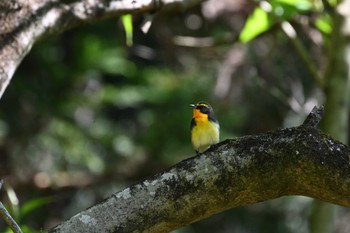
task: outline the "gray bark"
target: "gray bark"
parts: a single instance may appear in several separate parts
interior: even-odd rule
[[[324,75],[324,85],[323,86],[326,98],[325,103],[325,114],[323,119],[321,128],[325,133],[329,134],[334,138],[344,143],[348,142],[349,123],[350,91],[350,59],[349,55],[350,49],[350,33],[349,29],[350,23],[350,0],[343,0],[336,8],[330,9],[332,22],[332,33],[329,39],[328,45],[327,62],[327,68]],[[331,233],[335,231],[334,223],[337,216],[337,207],[329,203],[326,203],[315,200],[312,206],[311,212],[310,231],[312,233]]]
[[[109,197],[104,201],[78,214],[50,231],[51,233],[76,232],[153,232],[167,232],[231,208],[263,201],[287,195],[303,195],[340,205],[350,207],[350,164],[349,159],[350,147],[334,140],[315,127],[319,122],[322,109],[318,109],[309,115],[304,124],[298,127],[279,130],[262,134],[227,140],[216,145],[207,152],[183,161],[168,169]]]

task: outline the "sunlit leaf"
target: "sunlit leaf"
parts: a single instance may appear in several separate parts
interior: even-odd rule
[[[315,23],[316,26],[322,33],[327,34],[331,34],[332,30],[331,21],[330,17],[327,16],[327,15],[323,15],[317,19]]]
[[[311,2],[308,0],[276,0],[275,2],[283,4],[286,4],[292,6],[296,9],[300,11],[306,11],[311,10],[312,6]]]
[[[244,43],[246,43],[253,39],[262,33],[268,30],[271,26],[271,25],[268,14],[262,9],[258,7],[254,11],[247,20],[245,25],[243,29],[240,34],[240,41]]]
[[[253,39],[262,33],[267,31],[275,23],[280,21],[289,20],[296,15],[305,13],[312,10],[312,5],[310,1],[306,0],[275,0],[268,3],[271,8],[271,12],[268,12],[261,8],[257,7],[247,20],[245,25],[240,35],[240,41],[245,43]]]
[[[126,35],[126,42],[127,46],[132,46],[133,42],[133,31],[132,16],[131,14],[127,14],[122,16],[122,21]]]
[[[283,20],[289,20],[293,17],[297,15],[303,14],[312,10],[312,4],[307,0],[276,0],[270,2],[273,10],[274,15],[278,17]]]
[[[336,4],[339,4],[340,1],[336,0],[328,0],[328,3],[332,6],[334,7],[338,5]]]

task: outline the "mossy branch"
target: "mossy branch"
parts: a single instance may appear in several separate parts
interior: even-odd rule
[[[334,140],[316,128],[322,114],[322,108],[315,108],[301,127],[289,128],[266,133],[225,140],[204,153],[181,162],[172,167],[141,182],[123,190],[113,195],[102,202],[78,214],[50,231],[51,233],[74,232],[167,232],[223,211],[227,209],[272,199],[286,195],[303,195],[345,206],[350,207],[350,164],[349,159],[350,151],[349,147]]]

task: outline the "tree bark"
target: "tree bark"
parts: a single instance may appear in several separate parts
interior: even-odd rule
[[[324,77],[325,108],[325,114],[322,123],[321,128],[325,133],[329,134],[334,138],[344,143],[348,143],[350,99],[349,97],[350,91],[350,59],[349,55],[350,49],[350,31],[349,27],[350,23],[350,15],[349,11],[350,7],[350,0],[344,0],[335,7],[337,8],[329,9],[332,13],[330,14],[332,21],[332,32],[328,44],[329,44],[327,56],[328,62]],[[331,233],[335,231],[335,227],[334,224],[337,217],[337,206],[319,201],[315,200],[311,209],[310,233]]]
[[[166,170],[111,196],[104,201],[76,215],[48,232],[54,233],[73,232],[153,232],[167,232],[231,208],[259,202],[287,195],[303,195],[340,205],[350,207],[350,164],[349,159],[350,147],[334,140],[316,128],[323,109],[314,109],[302,126],[279,130],[262,134],[227,140],[216,145],[205,153],[185,160]]]
[[[186,8],[204,1],[205,0],[140,0],[136,1],[132,0],[94,0],[90,1],[82,0],[69,3],[62,3],[65,1],[53,0],[1,0],[0,3],[0,97],[1,98],[17,68],[23,59],[39,39],[48,35],[61,32],[83,23],[89,23],[92,21],[117,16],[128,13],[134,13],[151,11],[175,7],[180,8]]]

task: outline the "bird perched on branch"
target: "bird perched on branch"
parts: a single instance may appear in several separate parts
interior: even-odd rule
[[[214,112],[211,106],[207,102],[201,101],[196,104],[189,105],[193,108],[193,115],[190,128],[191,130],[191,138],[192,144],[197,153],[201,153],[207,150],[210,146],[219,142],[219,133],[220,129],[218,121],[215,117]]]

